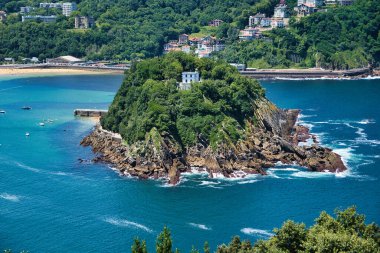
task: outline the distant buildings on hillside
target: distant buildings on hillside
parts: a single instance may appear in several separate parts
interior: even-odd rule
[[[169,52],[176,51],[181,51],[187,53],[194,52],[197,56],[201,58],[205,58],[210,57],[211,53],[220,51],[224,50],[225,46],[223,41],[211,36],[208,36],[196,38],[190,38],[190,36],[186,34],[182,34],[178,36],[178,40],[172,40],[164,45],[164,54]]]
[[[25,16],[22,16],[22,22],[31,21],[39,21],[47,23],[55,22],[57,17],[58,16],[53,15],[49,16],[35,15],[29,15]]]
[[[7,13],[4,11],[0,11],[0,22],[5,22],[7,17]]]
[[[71,15],[73,11],[77,10],[77,4],[74,2],[61,2],[57,3],[47,2],[40,2],[38,8],[29,6],[26,6],[20,7],[20,14],[26,14],[31,12],[39,8],[40,9],[61,9],[62,11],[62,15],[67,16],[67,17]]]
[[[73,3],[63,3],[62,6],[62,13],[63,15],[68,17],[69,16],[70,16],[73,11],[77,10],[77,6],[75,2],[71,2]]]
[[[23,14],[29,13],[34,10],[37,8],[35,8],[30,6],[26,6],[24,7],[20,7],[20,13]]]
[[[322,0],[298,0],[297,2],[297,6],[304,5],[311,7],[318,7],[322,6],[324,1]]]
[[[318,11],[323,11],[323,9],[319,9],[323,6],[323,4],[327,5],[325,6],[338,5],[336,4],[345,6],[353,4],[354,0],[297,0],[297,5],[294,9],[297,15],[297,17],[302,17],[309,16],[309,15]]]
[[[266,17],[266,15],[261,13],[257,13],[256,15],[249,17],[248,23],[248,27],[240,31],[239,36],[239,40],[244,41],[258,39],[265,39],[262,35],[262,31],[270,30],[276,28],[283,28],[288,26],[289,22],[290,13],[287,5],[286,4],[285,0],[280,0],[279,4],[274,7],[274,13],[273,17]]]
[[[39,6],[39,8],[57,8],[61,9],[62,7],[62,3],[40,3]]]
[[[75,16],[75,29],[87,29],[93,27],[95,24],[94,19],[92,17],[86,16]]]

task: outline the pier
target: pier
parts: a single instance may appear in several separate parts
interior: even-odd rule
[[[105,116],[108,112],[108,110],[90,109],[75,109],[74,112],[74,116],[81,117],[100,117]]]

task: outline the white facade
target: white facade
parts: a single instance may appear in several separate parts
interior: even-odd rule
[[[74,12],[77,8],[77,7],[76,3],[72,2],[74,3],[63,3],[62,6],[62,14],[65,16],[70,16],[73,10]]]
[[[260,21],[260,25],[263,27],[267,27],[271,26],[271,19],[269,18],[264,18]]]
[[[43,22],[48,23],[55,22],[57,17],[53,15],[51,16],[45,16],[37,15],[35,16],[22,16],[22,22],[28,21],[32,21],[41,20]]]
[[[33,9],[34,11],[34,7],[26,6],[22,7],[20,7],[20,13],[28,13],[32,11]]]
[[[323,0],[298,0],[297,6],[298,4],[298,6],[303,4],[308,6],[311,7],[318,7],[323,5]]]
[[[274,10],[274,16],[272,17],[279,18],[287,18],[289,16],[287,8],[287,5],[283,4],[280,4],[276,6]]]
[[[41,8],[62,8],[62,3],[40,3],[39,6]]]
[[[200,80],[200,76],[199,72],[195,71],[196,72],[182,72],[182,83],[186,83],[199,82]]]

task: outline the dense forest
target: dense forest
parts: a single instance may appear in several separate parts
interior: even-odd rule
[[[145,139],[148,134],[153,134],[157,132],[161,135],[168,133],[183,147],[192,146],[200,139],[210,143],[213,148],[222,143],[234,143],[243,136],[246,122],[254,122],[252,110],[252,104],[255,99],[264,96],[264,90],[256,80],[241,76],[237,69],[222,61],[214,61],[210,59],[200,59],[182,52],[170,53],[163,57],[146,60],[133,64],[109,109],[109,113],[101,121],[103,127],[114,132],[118,132],[129,145]],[[181,72],[186,71],[195,71],[199,71],[203,82],[192,84],[191,90],[179,90],[176,83],[181,81]]]
[[[221,19],[225,21],[212,35],[222,38],[226,41],[227,48],[216,56],[231,62],[244,63],[251,67],[272,68],[303,67],[320,67],[334,69],[358,68],[370,64],[378,66],[380,61],[380,6],[377,0],[357,0],[352,6],[331,8],[326,12],[319,12],[297,21],[292,17],[289,29],[275,29],[265,34],[271,40],[258,40],[247,42],[238,42],[238,32],[248,24],[248,17],[259,12],[272,16],[274,7],[279,0],[190,0],[186,1],[168,0],[78,0],[78,10],[69,17],[59,16],[56,23],[25,22],[21,24],[21,17],[18,13],[19,7],[27,5],[38,6],[38,0],[24,0],[18,1],[0,0],[0,9],[9,12],[6,23],[0,23],[0,59],[7,57],[21,58],[34,56],[42,59],[64,55],[71,55],[94,60],[99,59],[129,60],[139,58],[149,58],[162,54],[163,44],[183,33],[193,34],[199,32],[211,19]],[[97,26],[87,30],[73,30],[75,14],[94,16]],[[39,10],[37,14],[56,14],[50,10]],[[288,0],[288,6],[293,7],[296,1]]]
[[[76,31],[71,29],[74,25],[73,17],[68,18],[61,16],[57,23],[21,23],[20,15],[9,15],[6,24],[0,24],[0,58],[7,57],[30,57],[35,56],[42,58],[69,54],[79,57],[86,57],[90,59],[121,59],[147,58],[162,54],[163,44],[169,40],[177,38],[179,34],[197,32],[211,20],[217,18],[224,20],[228,23],[240,21],[242,27],[246,21],[247,14],[259,11],[271,12],[278,0],[246,0],[238,1],[230,0],[226,1],[220,0],[190,0],[186,1],[170,0],[83,0],[78,2],[78,11],[72,14],[90,15],[96,19],[97,27],[86,31]],[[1,0],[0,9],[4,9],[10,13],[18,11],[20,6],[30,5],[37,6],[39,1],[13,1]],[[226,29],[223,25],[220,29]]]

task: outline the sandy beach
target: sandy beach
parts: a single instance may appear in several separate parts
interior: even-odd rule
[[[75,75],[98,74],[121,74],[121,72],[116,70],[98,70],[100,69],[92,70],[75,69],[51,68],[0,68],[0,76],[21,76],[25,75],[29,76],[52,75]]]

